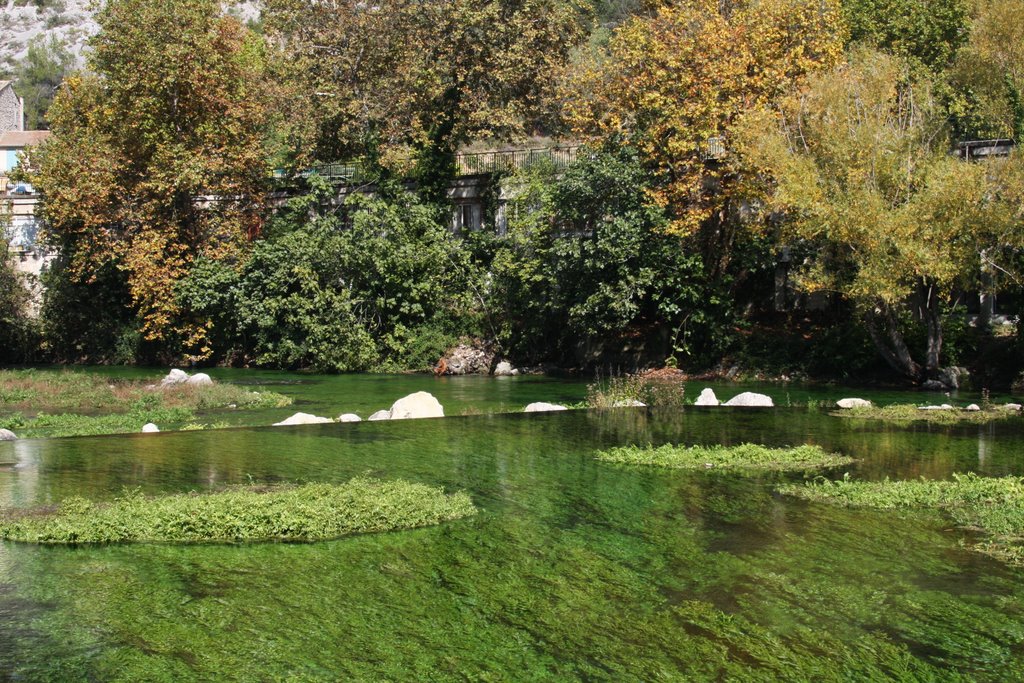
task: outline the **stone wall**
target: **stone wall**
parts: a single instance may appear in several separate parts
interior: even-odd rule
[[[13,87],[8,84],[0,90],[0,132],[19,131],[23,129],[22,112],[22,108],[20,100],[14,91]]]

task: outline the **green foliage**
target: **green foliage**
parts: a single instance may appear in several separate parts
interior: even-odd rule
[[[331,186],[315,178],[310,193],[292,200],[269,227],[266,238],[257,242],[248,261],[239,270],[201,259],[177,288],[178,301],[189,316],[214,331],[221,356],[235,350],[259,365],[337,371],[427,368],[472,324],[474,305],[467,283],[475,274],[463,243],[442,224],[440,212],[404,193],[390,199],[353,196],[340,212],[330,206]]]
[[[342,485],[310,484],[299,486],[246,487],[209,494],[181,494],[147,498],[137,491],[128,490],[110,504],[97,504],[81,498],[66,499],[55,514],[20,512],[0,520],[0,538],[29,543],[54,544],[126,543],[130,542],[225,543],[272,541],[307,542],[333,539],[352,534],[380,532],[428,526],[472,515],[477,511],[467,493],[445,494],[443,489],[409,482],[356,478]]]
[[[942,425],[973,424],[983,424],[1006,420],[1021,421],[1018,411],[995,406],[990,406],[978,411],[965,411],[960,409],[944,410],[922,410],[919,406],[913,405],[898,404],[880,407],[861,407],[833,412],[838,417],[868,420],[875,420],[898,423],[915,422],[925,422]]]
[[[949,66],[967,39],[970,22],[970,3],[966,0],[931,0],[925,3],[914,0],[843,0],[843,7],[852,42],[865,43],[910,60],[914,64],[938,72]]]
[[[225,383],[201,386],[183,384],[162,388],[153,387],[153,381],[123,381],[84,372],[29,370],[0,370],[0,426],[14,430],[22,437],[55,437],[138,432],[142,425],[151,422],[167,427],[196,420],[196,411],[223,410],[230,405],[237,409],[260,409],[284,407],[291,404],[291,398],[274,392],[250,390],[244,387]]]
[[[14,68],[13,77],[15,90],[24,101],[25,127],[29,130],[48,129],[47,112],[65,76],[74,65],[74,56],[57,36],[52,34],[47,38],[46,32],[29,41],[26,56]]]
[[[626,343],[661,330],[665,336],[685,322],[690,325],[678,341],[688,345],[686,351],[697,351],[715,331],[714,306],[709,306],[701,259],[687,250],[681,237],[665,233],[667,217],[649,198],[646,184],[648,177],[632,151],[586,153],[560,177],[554,177],[550,169],[534,169],[512,183],[518,192],[508,207],[508,234],[496,241],[492,270],[494,307],[502,311],[504,346],[519,357],[538,358],[538,350],[551,358],[588,362],[599,356],[602,346]],[[663,339],[653,355],[664,354],[667,345]]]
[[[38,325],[28,314],[30,295],[25,277],[15,269],[14,265],[10,260],[7,241],[4,239],[3,224],[4,215],[0,214],[0,362],[25,362],[31,360],[38,345]]]
[[[605,462],[662,467],[677,469],[725,469],[787,471],[794,471],[845,466],[855,462],[852,458],[828,452],[817,446],[807,445],[790,448],[771,448],[749,443],[736,446],[696,446],[688,447],[668,444],[658,447],[649,446],[645,447],[633,446],[618,447],[598,452],[597,458]]]
[[[1024,565],[1024,477],[988,478],[969,473],[962,475],[954,474],[952,481],[927,480],[867,482],[852,481],[848,477],[840,481],[819,480],[801,485],[785,485],[778,488],[781,493],[813,501],[824,502],[845,507],[863,507],[890,510],[906,508],[932,508],[946,511],[960,528],[979,531],[987,535],[983,540],[972,545],[973,549],[989,554],[1014,564]]]

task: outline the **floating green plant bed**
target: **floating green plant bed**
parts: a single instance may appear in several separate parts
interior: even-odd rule
[[[82,436],[138,432],[144,424],[202,426],[197,411],[213,411],[278,408],[292,404],[292,398],[275,392],[255,391],[228,383],[195,386],[184,384],[160,387],[157,380],[121,380],[83,372],[34,370],[0,370],[0,428],[10,429],[23,438]],[[213,421],[212,426],[224,425],[222,421]]]
[[[832,412],[832,415],[845,418],[853,418],[901,423],[918,421],[944,425],[967,424],[980,424],[1003,420],[1021,419],[1020,411],[997,406],[975,411],[968,411],[960,408],[946,409],[924,409],[914,405],[899,404],[880,407],[862,407]]]
[[[974,545],[974,549],[1019,565],[1024,564],[1024,477],[986,478],[970,473],[956,476],[950,481],[925,480],[865,482],[846,479],[839,481],[821,480],[800,485],[792,484],[779,487],[780,493],[808,500],[848,507],[886,509],[937,509],[947,512],[959,527],[982,532],[987,536]]]
[[[129,542],[215,543],[266,541],[308,542],[333,539],[352,534],[389,531],[427,526],[472,515],[477,511],[467,493],[446,494],[443,489],[399,480],[387,481],[357,477],[344,484],[310,484],[298,486],[241,487],[215,493],[199,494],[195,493],[148,497],[131,490],[110,503],[95,503],[79,498],[66,499],[56,511],[9,511],[0,518],[0,538],[13,541],[46,544],[122,543]]]
[[[694,446],[690,447],[673,445],[639,447],[635,446],[618,447],[598,452],[597,459],[607,462],[685,469],[749,469],[779,471],[794,471],[842,466],[854,462],[852,458],[833,453],[829,453],[817,446],[807,445],[789,448],[771,448],[754,444],[744,444],[736,446]]]

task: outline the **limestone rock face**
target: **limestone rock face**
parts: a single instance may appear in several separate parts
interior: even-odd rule
[[[845,398],[837,401],[837,406],[842,409],[848,409],[864,407],[872,407],[872,402],[859,398]]]
[[[0,429],[0,441],[14,441],[18,438],[15,433],[9,430],[5,429]]]
[[[537,402],[529,404],[525,407],[523,412],[527,413],[538,412],[543,412],[564,411],[568,409],[560,405],[543,402]]]
[[[400,399],[393,404],[390,411],[390,419],[396,420],[444,417],[443,407],[435,397],[429,393],[421,391],[409,395]]]
[[[386,410],[379,410],[372,414],[366,419],[369,421],[391,420],[391,415],[390,411]]]
[[[172,369],[162,380],[160,384],[164,387],[185,383],[189,380],[188,374],[179,369]]]
[[[161,431],[158,426],[153,423],[147,423],[142,427],[141,432],[144,433],[157,433]]]
[[[698,397],[694,405],[697,406],[718,406],[720,402],[714,392],[711,388],[704,388]]]
[[[435,368],[435,373],[440,374],[460,375],[473,374],[489,374],[495,355],[488,345],[481,343],[473,344],[461,344],[449,350],[442,359],[440,371]]]
[[[280,422],[274,424],[273,426],[287,426],[313,424],[331,423],[333,421],[329,418],[316,416],[315,415],[299,412]]]
[[[186,379],[187,384],[197,386],[205,386],[214,384],[212,379],[207,373],[197,373]]]
[[[752,392],[744,392],[734,397],[722,405],[729,407],[774,407],[774,403],[770,397],[765,395]]]
[[[498,363],[496,367],[493,374],[496,376],[512,376],[515,374],[515,370],[511,364],[507,361],[503,361]]]
[[[638,400],[634,399],[625,399],[617,401],[612,405],[616,408],[631,407],[646,407],[646,404]]]
[[[352,413],[347,413],[339,416],[337,421],[342,423],[353,422],[360,422],[361,418],[357,415]]]

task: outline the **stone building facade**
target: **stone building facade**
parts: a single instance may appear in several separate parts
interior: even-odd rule
[[[11,81],[0,81],[0,133],[24,130],[24,110],[23,101],[15,92]]]

